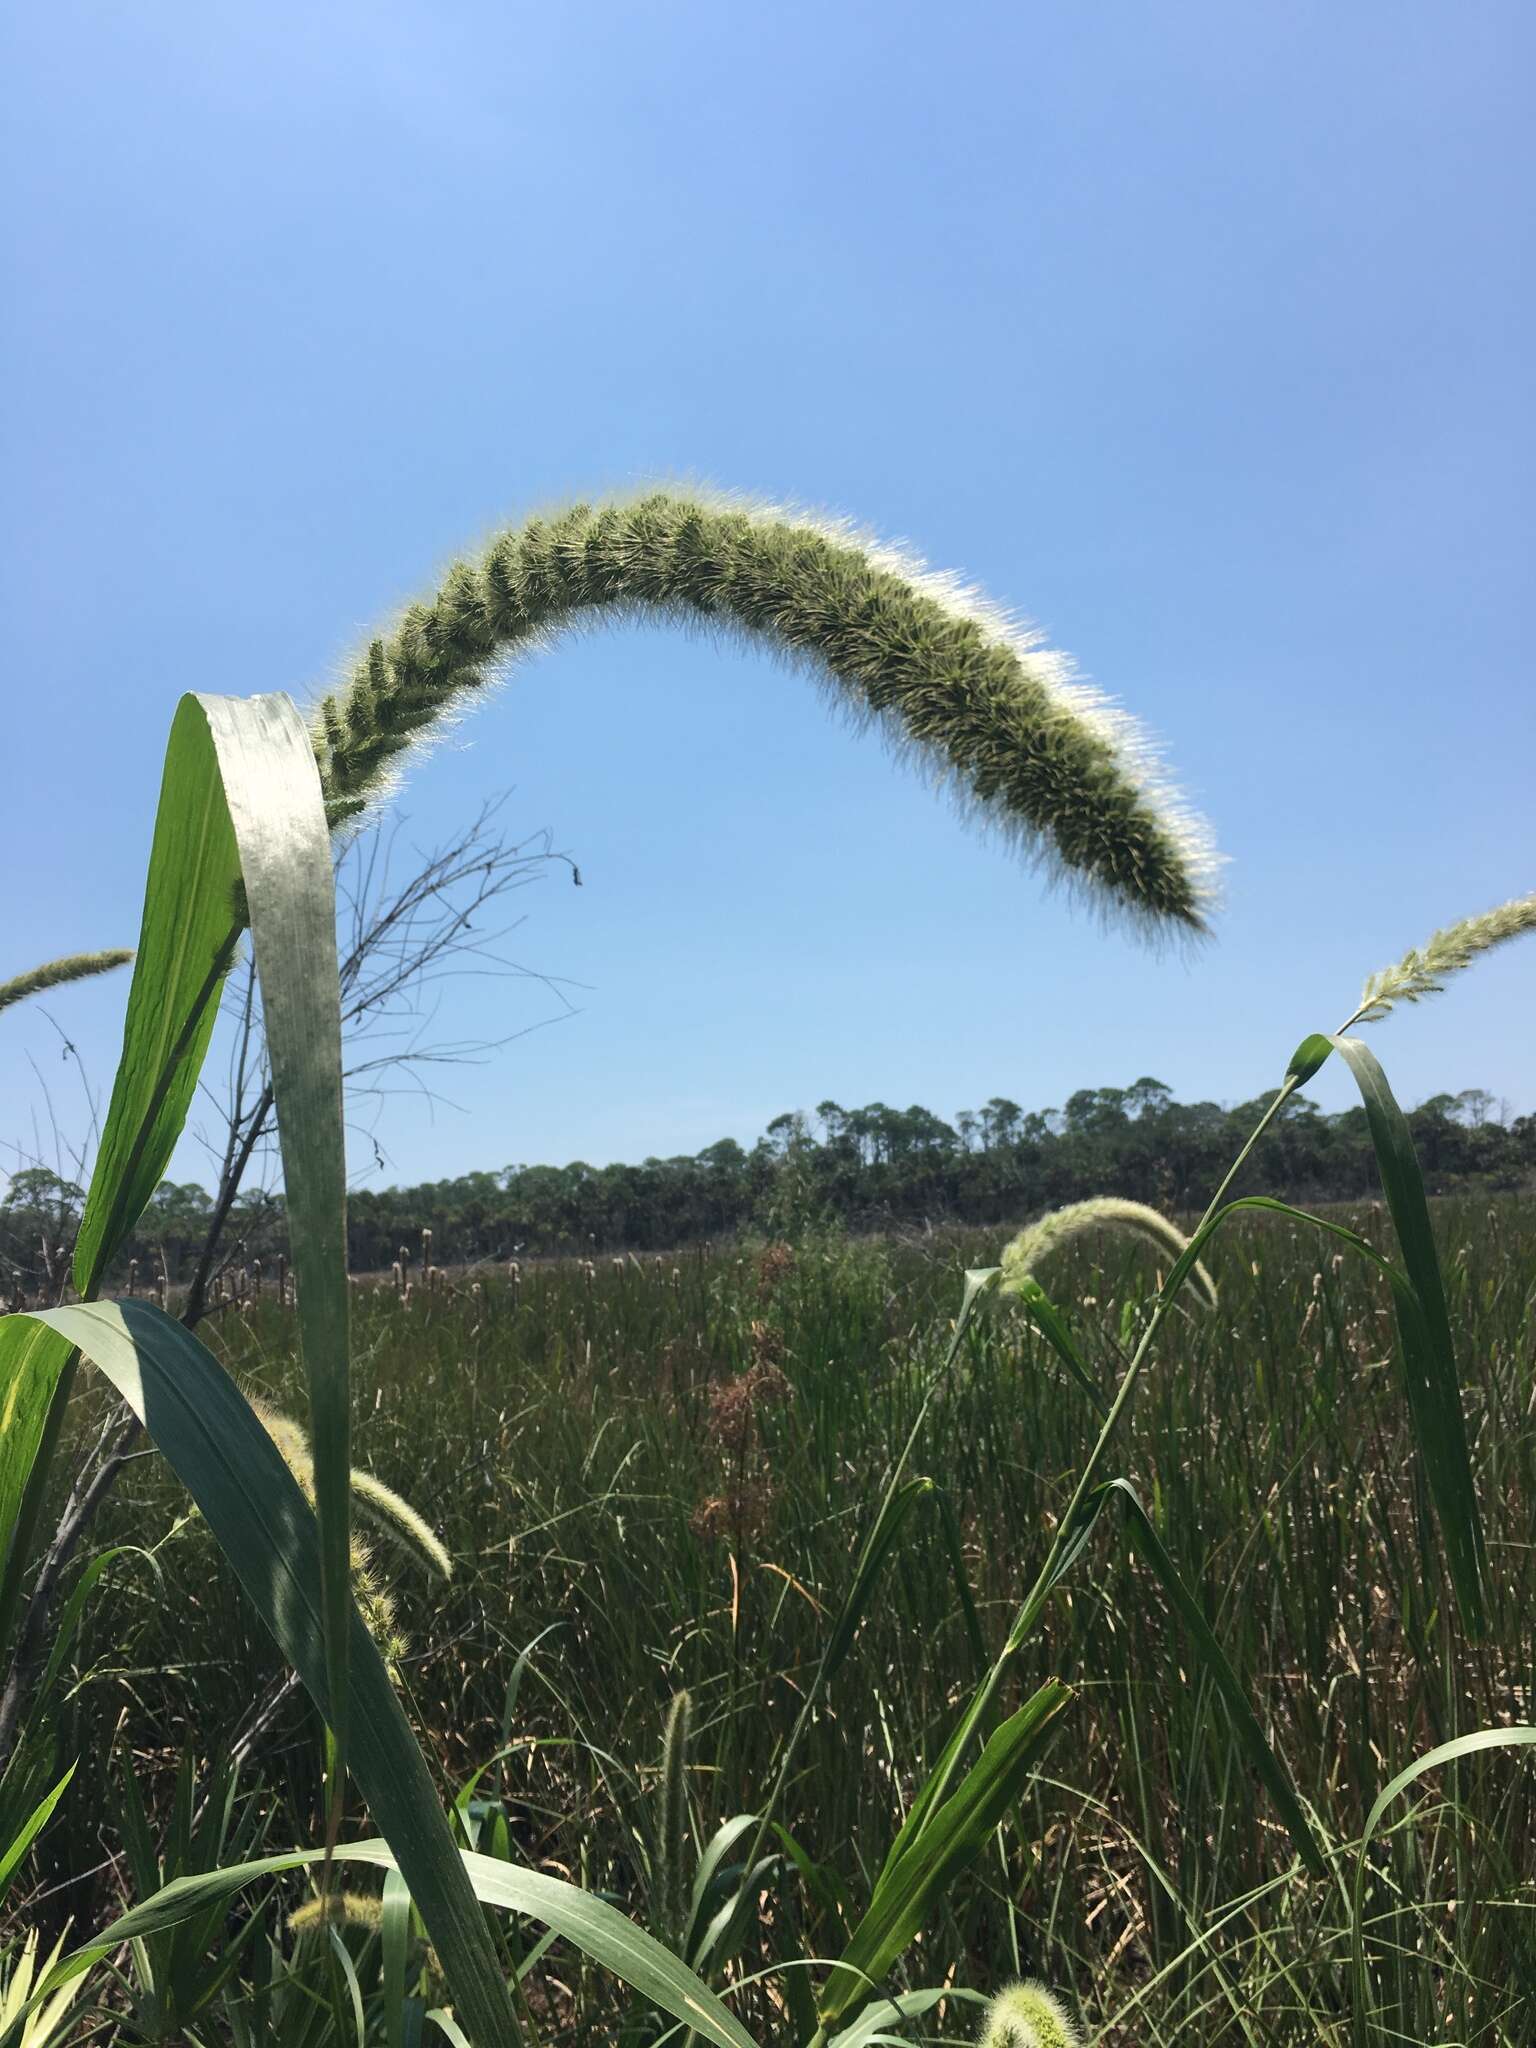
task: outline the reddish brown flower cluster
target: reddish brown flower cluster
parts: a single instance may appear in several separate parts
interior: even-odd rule
[[[776,1241],[766,1244],[758,1259],[757,1286],[759,1299],[765,1303],[771,1299],[780,1284],[796,1266],[796,1254],[789,1244]]]

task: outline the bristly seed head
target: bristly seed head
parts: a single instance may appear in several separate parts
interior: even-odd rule
[[[0,1010],[61,984],[98,975],[130,962],[134,956],[131,950],[109,949],[101,951],[59,958],[0,984]]]
[[[1351,1022],[1375,1022],[1387,1017],[1396,1001],[1415,1002],[1442,991],[1445,978],[1468,967],[1478,955],[1536,928],[1536,891],[1437,931],[1423,948],[1412,949],[1397,963],[1372,975],[1364,986],[1360,1006]]]
[[[454,564],[431,603],[410,606],[390,632],[371,641],[342,688],[319,704],[311,724],[332,824],[354,817],[387,791],[398,757],[446,724],[511,656],[544,645],[564,628],[605,616],[661,616],[735,633],[806,663],[832,683],[855,718],[877,722],[899,746],[916,754],[981,817],[1099,903],[1155,928],[1205,929],[1216,863],[1205,826],[1186,810],[1159,774],[1154,752],[1134,722],[1074,676],[1069,662],[973,591],[845,525],[743,500],[658,490],[626,501],[579,505],[502,533],[476,561]]]
[[[1061,2000],[1043,1985],[1031,1980],[1009,1986],[989,2004],[978,2048],[1081,2048],[1082,2036]]]
[[[372,1895],[343,1890],[339,1892],[310,1898],[288,1914],[288,1930],[295,1935],[311,1933],[328,1926],[347,1927],[376,1932],[382,1927],[382,1900]]]
[[[1026,1279],[1033,1278],[1039,1265],[1076,1239],[1102,1229],[1118,1230],[1143,1239],[1174,1262],[1188,1249],[1189,1240],[1169,1220],[1148,1206],[1125,1198],[1101,1197],[1063,1206],[1036,1220],[1007,1245],[1001,1256],[1000,1291],[1016,1293]],[[1190,1274],[1209,1307],[1217,1305],[1217,1290],[1209,1271],[1197,1260]]]

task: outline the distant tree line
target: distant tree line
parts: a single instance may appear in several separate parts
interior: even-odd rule
[[[812,1115],[777,1116],[751,1148],[726,1138],[695,1154],[628,1164],[514,1165],[409,1187],[356,1190],[349,1204],[349,1250],[354,1271],[387,1270],[403,1245],[419,1264],[423,1228],[432,1231],[430,1258],[440,1264],[548,1255],[659,1251],[752,1228],[789,1234],[811,1221],[832,1221],[858,1230],[1015,1222],[1045,1208],[1098,1193],[1121,1193],[1173,1212],[1198,1208],[1250,1130],[1263,1104],[1178,1103],[1164,1084],[1147,1076],[1126,1088],[1081,1089],[1059,1109],[1028,1111],[1000,1096],[948,1123],[927,1109],[822,1102]],[[1430,1192],[1511,1191],[1536,1187],[1536,1116],[1502,1117],[1487,1093],[1434,1095],[1409,1115]],[[1374,1160],[1361,1109],[1328,1115],[1298,1095],[1251,1167],[1248,1186],[1307,1202],[1359,1199],[1378,1192]],[[44,1168],[14,1173],[0,1208],[0,1273],[12,1294],[55,1285],[79,1219],[80,1189]],[[173,1283],[186,1276],[208,1232],[212,1199],[198,1183],[165,1183],[152,1201],[129,1251],[142,1288],[164,1271]],[[225,1256],[239,1265],[261,1258],[272,1271],[285,1243],[282,1199],[260,1192],[237,1200],[225,1231]]]

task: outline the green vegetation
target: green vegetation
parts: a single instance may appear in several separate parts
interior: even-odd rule
[[[1253,1129],[1264,1102],[1183,1104],[1150,1076],[1126,1088],[1079,1089],[1060,1109],[1027,1112],[1003,1097],[945,1122],[925,1109],[820,1104],[813,1118],[783,1115],[749,1148],[727,1138],[694,1155],[616,1165],[515,1166],[400,1187],[355,1189],[348,1202],[348,1260],[354,1273],[386,1273],[399,1260],[419,1277],[422,1229],[431,1231],[431,1260],[445,1266],[553,1255],[668,1251],[741,1233],[832,1221],[859,1232],[992,1223],[1001,1229],[1037,1211],[1115,1193],[1174,1212],[1193,1211]],[[1416,1152],[1431,1193],[1511,1193],[1536,1186],[1536,1116],[1502,1118],[1485,1091],[1437,1094],[1407,1113]],[[1303,1202],[1346,1202],[1379,1195],[1380,1179],[1364,1108],[1326,1114],[1297,1093],[1241,1184]],[[13,1175],[0,1209],[0,1278],[14,1294],[35,1298],[51,1281],[45,1248],[73,1243],[84,1191],[54,1172],[34,1167]],[[124,1245],[114,1282],[146,1291],[164,1271],[173,1287],[187,1279],[209,1228],[214,1198],[197,1183],[164,1183]],[[226,1283],[230,1291],[275,1286],[286,1239],[281,1198],[258,1190],[235,1203],[227,1234],[243,1248]]]
[[[998,1256],[996,1233],[905,1240],[760,1242],[667,1259],[542,1263],[400,1295],[389,1285],[354,1290],[357,1459],[426,1514],[456,1566],[445,1586],[403,1563],[393,1575],[406,1697],[447,1798],[471,1783],[466,1826],[532,1866],[575,1873],[649,1927],[670,1926],[677,1745],[665,1742],[678,1693],[689,1694],[684,1870],[765,1792],[852,1572],[853,1552],[942,1358],[964,1271]],[[1376,1792],[1434,1742],[1525,1713],[1536,1563],[1522,1539],[1536,1487],[1536,1204],[1454,1200],[1435,1209],[1494,1561],[1490,1635],[1473,1645],[1451,1618],[1395,1374],[1390,1294],[1345,1248],[1286,1218],[1252,1212],[1207,1251],[1222,1308],[1178,1317],[1142,1388],[1121,1456],[1288,1767],[1340,1883]],[[1082,2010],[1088,2041],[1345,2048],[1349,1951],[1347,1898],[1305,1876],[1167,1597],[1105,1523],[1015,1668],[1004,1706],[1057,1672],[1082,1681],[1064,1729],[992,1845],[930,1919],[906,1980],[992,1992],[1006,1975],[1036,1974]],[[915,1499],[842,1666],[802,1741],[767,1862],[762,1916],[714,1962],[744,1978],[792,1953],[833,1954],[922,1775],[1004,1634],[1070,1492],[1094,1412],[1023,1307],[1000,1302],[975,1320],[910,1462],[936,1489]],[[139,1460],[105,1513],[100,1545],[155,1543],[155,1568],[128,1554],[110,1568],[82,1625],[68,1751],[83,1758],[39,1881],[95,1870],[99,1822],[131,1757],[156,1815],[169,1816],[189,1742],[201,1776],[236,1743],[280,1676],[271,1648],[162,1462]],[[1385,2024],[1416,2040],[1518,2045],[1535,1987],[1536,1771],[1494,1751],[1434,1775],[1389,1813],[1370,1863],[1366,1913]],[[1044,1278],[1105,1395],[1156,1286],[1157,1256],[1108,1232],[1070,1245]],[[314,1710],[290,1694],[244,1770],[252,1827],[275,1848],[312,1837],[321,1817],[321,1745]],[[561,1950],[535,1973],[539,2042],[618,2040],[632,2013],[622,1988]],[[279,1408],[302,1400],[293,1321],[268,1295],[219,1319],[216,1343],[245,1386]],[[298,1875],[250,1905],[262,1942],[319,1963],[282,1930],[306,1890]],[[102,1869],[49,1903],[100,1925],[119,1881]],[[980,2007],[951,2000],[904,2031],[966,2041],[980,2031]],[[756,2040],[783,2040],[772,1980],[732,2002]],[[377,2011],[381,1944],[358,1926],[346,1939]],[[1386,1214],[1374,1206],[1329,1214],[1386,1246]]]
[[[1149,774],[1134,734],[994,613],[865,541],[774,512],[653,496],[510,533],[379,640],[308,729],[286,697],[183,699],[171,731],[119,1069],[65,1277],[57,1241],[41,1252],[52,1298],[0,1319],[0,1634],[9,1666],[0,1705],[1,2048],[108,2037],[125,2048],[375,2047],[589,2041],[852,2048],[922,2030],[1060,2048],[1082,2011],[1091,2039],[1329,2043],[1438,2036],[1513,2046],[1531,2007],[1529,1661],[1532,1380],[1531,1215],[1518,1205],[1431,1217],[1409,1127],[1370,1048],[1344,1033],[1305,1039],[1187,1233],[1132,1196],[1095,1196],[1027,1224],[1000,1265],[1000,1235],[850,1243],[828,1224],[796,1132],[771,1167],[772,1239],[753,1250],[503,1268],[451,1286],[425,1232],[419,1283],[349,1284],[343,1174],[342,1015],[330,830],[360,816],[397,756],[480,687],[493,660],[603,605],[719,618],[813,663],[1031,847],[1148,924],[1200,928],[1209,882],[1205,842]],[[105,1300],[181,1136],[224,984],[249,929],[258,967],[292,1271],[274,1293]],[[1358,1088],[1383,1206],[1346,1218],[1233,1191],[1335,1052]],[[1530,922],[1517,904],[1454,928],[1373,985],[1349,1025],[1417,996]],[[57,1501],[56,1453],[94,1436],[102,1454]],[[356,1538],[355,1506],[389,1547]]]

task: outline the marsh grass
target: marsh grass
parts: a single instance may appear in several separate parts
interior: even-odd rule
[[[677,1840],[677,1779],[666,1793],[664,1724],[680,1689],[690,1696],[689,1824],[699,1841],[761,1799],[847,1583],[853,1550],[935,1372],[964,1268],[996,1253],[993,1234],[903,1242],[814,1240],[790,1256],[734,1249],[658,1262],[552,1263],[455,1277],[404,1305],[389,1287],[355,1286],[358,1454],[439,1528],[457,1568],[449,1586],[401,1585],[404,1684],[448,1792],[505,1749],[478,1788],[522,1859],[580,1875],[646,1918],[651,1882],[642,1848],[659,1809]],[[1331,1853],[1356,1839],[1381,1784],[1435,1741],[1531,1714],[1536,1555],[1518,1539],[1536,1495],[1536,1207],[1514,1202],[1439,1204],[1435,1223],[1467,1374],[1469,1430],[1493,1544],[1489,1640],[1471,1645],[1452,1618],[1394,1376],[1391,1307],[1362,1266],[1284,1219],[1253,1217],[1210,1248],[1220,1308],[1183,1318],[1142,1388],[1122,1454],[1253,1697]],[[1083,1675],[1072,1721],[991,1857],[943,1904],[910,1964],[913,1983],[1035,1974],[1075,1995],[1092,2043],[1343,2043],[1348,1913],[1333,1887],[1307,1881],[1155,1585],[1105,1531],[1021,1653],[1001,1705],[1058,1670]],[[939,1522],[912,1521],[825,1703],[806,1729],[779,1816],[805,1867],[753,1928],[738,1974],[841,1947],[839,1899],[867,1898],[879,1855],[1008,1624],[1070,1490],[1094,1416],[1046,1342],[1018,1316],[976,1322],[916,1456],[952,1508],[982,1642],[973,1639]],[[1461,1764],[1375,1850],[1367,1914],[1381,1960],[1384,2024],[1409,2038],[1515,2048],[1536,1983],[1532,1904],[1533,1773],[1496,1754]],[[225,1598],[212,1546],[194,1524],[160,1555],[171,1583],[162,1601],[123,1575],[88,1624],[80,1708],[103,1728],[126,1712],[145,1767],[170,1762],[191,1727],[216,1751],[273,1673],[272,1652]],[[1054,1298],[1107,1382],[1156,1282],[1145,1251],[1102,1235],[1065,1247],[1050,1275]],[[750,1476],[770,1478],[769,1509],[744,1556],[698,1526],[697,1509],[719,1487],[718,1394],[760,1361],[767,1329],[791,1394],[756,1413]],[[303,1839],[319,1822],[318,1746],[309,1713],[295,1702],[259,1758],[281,1840]],[[297,1385],[291,1318],[268,1299],[225,1316],[219,1334],[230,1366],[280,1404]],[[551,1977],[543,2040],[595,2039],[628,2015],[623,1990],[590,1968]],[[180,1510],[176,1485],[146,1460],[113,1511],[116,1535],[168,1528]],[[737,2001],[758,2039],[779,2039],[773,1976]],[[927,2026],[949,2040],[976,2036],[970,2007],[932,2013]],[[1385,1245],[1384,1212],[1366,1205],[1341,1219]]]

